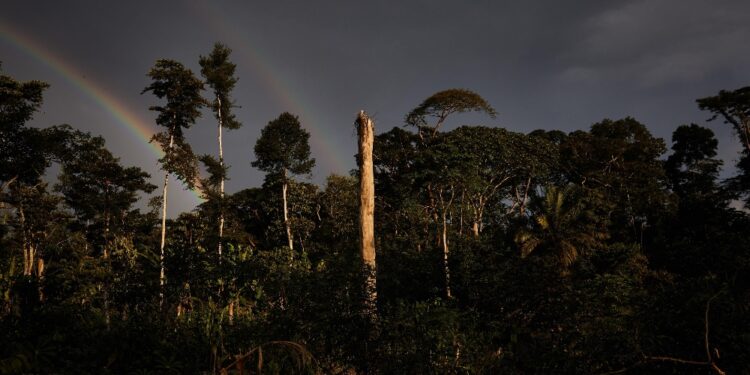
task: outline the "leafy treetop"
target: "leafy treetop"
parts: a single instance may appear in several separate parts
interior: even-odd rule
[[[423,130],[428,129],[432,129],[432,135],[435,135],[448,116],[454,113],[475,112],[483,112],[489,115],[490,117],[495,118],[496,112],[484,98],[472,91],[464,89],[451,89],[442,91],[436,93],[426,99],[418,106],[408,113],[405,119],[407,125],[418,127],[421,135]],[[431,125],[427,120],[431,118],[435,120]]]
[[[190,127],[201,115],[200,108],[207,104],[200,94],[204,87],[203,82],[196,78],[192,72],[177,61],[162,59],[157,61],[155,65],[147,75],[154,81],[141,92],[151,92],[159,99],[166,99],[167,103],[163,106],[150,106],[150,110],[158,112],[156,123],[167,128],[170,136],[174,136],[176,142],[183,138],[182,129]]]
[[[310,157],[309,139],[310,135],[301,125],[297,116],[284,112],[277,118],[269,122],[267,126],[262,129],[261,134],[254,148],[255,155],[257,160],[252,162],[252,166],[256,167],[273,175],[281,175],[285,176],[288,171],[294,174],[308,174],[315,164],[315,159]]]
[[[236,107],[231,99],[230,94],[238,80],[234,75],[237,65],[228,60],[232,50],[222,43],[216,43],[210,55],[200,57],[201,74],[205,78],[206,82],[213,90],[215,98],[210,104],[218,119],[221,113],[222,126],[231,129],[238,129],[242,125],[231,112],[231,108]]]

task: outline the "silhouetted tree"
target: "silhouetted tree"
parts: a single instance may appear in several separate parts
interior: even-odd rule
[[[159,160],[165,173],[162,197],[162,213],[160,255],[160,299],[163,303],[163,289],[165,282],[164,253],[166,234],[167,189],[170,172],[174,174],[192,190],[197,178],[196,158],[191,148],[184,138],[183,130],[189,128],[201,114],[200,110],[206,103],[201,94],[203,83],[188,69],[178,62],[171,60],[158,60],[147,75],[154,81],[141,92],[152,92],[157,98],[167,100],[164,106],[153,106],[148,109],[158,113],[156,123],[165,128],[162,132],[155,134],[150,141],[159,143],[165,155]]]
[[[218,122],[218,169],[224,169],[222,129],[239,129],[242,125],[235,117],[231,110],[235,106],[230,95],[237,81],[236,77],[234,76],[236,65],[228,60],[232,50],[220,43],[216,43],[210,55],[200,57],[201,73],[207,83],[213,90],[214,98],[210,105]],[[213,174],[219,176],[219,202],[218,255],[221,259],[225,217],[223,207],[224,203],[226,171],[221,174],[214,170]]]
[[[287,193],[290,175],[309,174],[315,163],[315,158],[310,158],[309,133],[301,125],[297,117],[285,111],[277,118],[269,122],[267,126],[262,129],[261,135],[254,148],[256,159],[251,165],[268,173],[267,179],[280,181],[282,189],[283,209],[283,217],[289,248],[293,250],[293,238],[288,214]]]

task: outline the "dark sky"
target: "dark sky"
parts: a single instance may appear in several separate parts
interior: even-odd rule
[[[478,92],[500,112],[496,120],[470,115],[453,117],[447,129],[463,124],[501,126],[524,133],[538,128],[566,130],[584,129],[604,118],[635,117],[667,142],[677,125],[693,122],[704,125],[709,115],[698,110],[694,99],[750,84],[750,1],[645,0],[627,1],[298,1],[57,1],[5,0],[0,13],[0,56],[4,73],[21,80],[39,79],[50,83],[42,113],[35,118],[33,126],[46,126],[64,123],[106,137],[110,149],[127,165],[137,165],[151,173],[156,184],[161,184],[154,150],[127,127],[135,123],[154,132],[153,114],[146,109],[157,102],[153,96],[139,94],[149,82],[146,73],[158,58],[177,59],[198,73],[198,56],[208,54],[216,40],[231,46],[239,80],[234,94],[243,128],[226,134],[225,153],[230,168],[229,192],[261,184],[263,175],[249,165],[254,158],[252,149],[262,127],[284,110],[299,115],[304,127],[310,131],[313,156],[318,160],[312,180],[321,184],[330,173],[346,174],[354,166],[355,142],[353,122],[356,112],[363,108],[375,116],[378,132],[402,125],[404,115],[432,93],[449,88],[467,88]],[[216,153],[215,122],[208,112],[187,135],[198,153]],[[731,164],[741,147],[727,126],[718,122],[708,125],[717,132],[721,156]],[[197,200],[189,193],[173,188],[170,215],[193,208]],[[123,122],[110,110],[115,107],[130,117]]]

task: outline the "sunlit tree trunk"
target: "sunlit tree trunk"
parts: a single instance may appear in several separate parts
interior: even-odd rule
[[[473,208],[474,208],[474,217],[472,225],[472,233],[475,238],[479,238],[482,229],[481,224],[483,220],[483,216],[484,206],[486,203],[483,196],[481,194],[477,194],[477,198]]]
[[[454,189],[451,187],[450,197],[446,203],[442,188],[438,192],[438,196],[440,205],[442,225],[441,238],[443,253],[443,262],[446,298],[452,298],[450,275],[449,258],[449,246],[447,232],[448,232],[447,215],[453,202],[455,194]]]
[[[18,212],[22,237],[22,249],[24,257],[23,272],[23,276],[36,276],[38,285],[38,298],[41,303],[44,299],[43,288],[45,265],[43,258],[38,253],[38,249],[33,235],[27,226],[25,212],[23,208],[23,204],[19,203],[18,208]]]
[[[375,202],[373,160],[374,124],[364,111],[360,111],[357,120],[358,140],[360,160],[360,211],[359,216],[361,240],[361,253],[366,272],[365,289],[365,311],[372,318],[376,317],[377,311],[376,264],[374,230],[374,208]]]
[[[288,217],[288,209],[287,194],[288,188],[287,175],[287,171],[288,170],[284,169],[283,174],[282,191],[283,203],[283,207],[284,223],[286,231],[288,242],[288,247],[293,251],[293,238],[291,228],[291,224]]]
[[[22,238],[22,249],[24,258],[23,265],[23,276],[29,276],[32,274],[33,264],[33,254],[31,246],[29,245],[26,230],[26,223],[24,210],[22,204],[18,204],[18,210],[19,222],[21,230]]]
[[[218,254],[219,262],[221,262],[222,252],[222,246],[223,232],[225,219],[223,207],[223,203],[225,195],[225,179],[223,174],[220,183],[220,195],[221,203],[219,215],[219,229]],[[223,117],[221,109],[222,105],[221,99],[217,94],[218,110],[217,116],[218,118],[218,134],[219,156],[219,162],[222,168],[224,167],[223,150],[222,128],[223,126]]]
[[[162,199],[162,215],[161,232],[160,255],[160,290],[159,294],[160,302],[160,306],[163,306],[164,300],[164,289],[166,281],[165,272],[165,251],[166,229],[167,201],[167,193],[169,177],[169,173],[166,171],[164,179]],[[170,134],[170,144],[169,142],[168,152],[170,152],[173,146],[174,136]]]
[[[39,256],[37,260],[37,269],[38,289],[39,301],[42,302],[45,300],[43,285],[44,287],[45,269],[45,263],[43,257]]]

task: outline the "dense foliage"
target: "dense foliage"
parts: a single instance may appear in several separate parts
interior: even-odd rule
[[[140,168],[123,166],[106,148],[105,140],[63,125],[40,129],[26,125],[40,107],[46,83],[0,77],[0,373],[320,373],[333,374],[448,373],[733,374],[750,373],[750,242],[750,216],[742,200],[750,195],[750,146],[744,150],[734,177],[722,182],[713,131],[693,124],[676,127],[670,148],[635,119],[603,120],[587,129],[569,133],[540,130],[525,134],[488,126],[464,126],[448,130],[443,124],[449,115],[473,110],[494,118],[495,110],[475,92],[453,89],[434,94],[406,115],[406,129],[401,124],[376,136],[374,151],[376,195],[377,317],[365,315],[362,263],[358,250],[359,175],[329,177],[323,187],[291,178],[309,173],[314,164],[308,143],[310,137],[293,114],[283,113],[262,130],[252,165],[268,173],[263,185],[224,195],[223,184],[227,171],[222,158],[193,156],[185,134],[206,102],[224,127],[238,129],[229,92],[236,82],[228,48],[218,43],[212,54],[199,61],[212,92],[178,62],[161,59],[150,73],[153,83],[146,89],[168,103],[152,107],[165,131],[153,139],[165,148],[164,169],[203,191],[205,203],[166,222],[163,260],[160,247],[162,225],[157,198],[148,212],[135,207],[157,188]],[[744,145],[748,138],[748,87],[699,100],[699,105],[732,124]],[[200,179],[197,158],[206,166]]]

